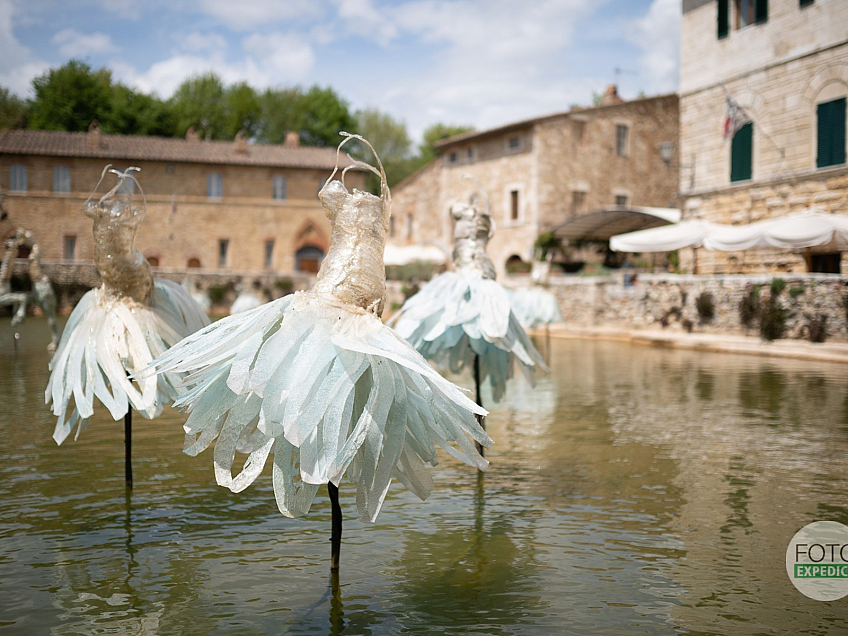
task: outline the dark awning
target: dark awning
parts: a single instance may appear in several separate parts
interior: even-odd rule
[[[556,236],[571,241],[607,241],[610,237],[615,235],[679,222],[682,216],[680,210],[675,208],[667,208],[615,206],[611,206],[575,217],[556,227],[553,231]]]

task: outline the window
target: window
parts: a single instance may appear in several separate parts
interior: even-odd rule
[[[407,213],[406,218],[406,238],[411,239],[413,235],[413,213]]]
[[[209,173],[207,181],[207,196],[210,198],[222,198],[223,189],[222,182],[222,177],[220,173]]]
[[[799,5],[802,8],[809,6],[813,4],[814,4],[814,0],[800,0]]]
[[[737,20],[737,28],[742,28],[754,24],[759,24],[767,21],[768,13],[768,4],[767,0],[735,0]]]
[[[160,261],[158,257],[156,256],[147,256],[146,258],[148,262],[148,264],[152,267],[157,267],[160,265]]]
[[[817,159],[816,164],[819,168],[828,166],[844,164],[846,160],[845,150],[846,140],[846,97],[835,100],[818,104],[817,109]]]
[[[271,269],[273,266],[273,260],[274,246],[275,242],[272,238],[265,241],[264,266],[267,269]]]
[[[395,218],[396,217],[392,216],[389,219],[389,236],[394,238],[395,234]]]
[[[57,193],[68,193],[71,191],[70,184],[70,174],[68,166],[54,166],[53,181],[53,191]]]
[[[573,140],[575,145],[579,145],[583,144],[584,140],[585,132],[585,121],[574,120],[572,123],[572,130]]]
[[[457,152],[451,152],[449,155],[449,162],[452,163],[456,163],[458,156]]]
[[[285,177],[281,176],[273,176],[273,193],[272,195],[274,200],[283,200],[287,199],[287,182]]]
[[[721,39],[727,37],[729,30],[729,0],[718,0],[718,38]]]
[[[576,190],[572,192],[572,199],[571,212],[572,216],[576,216],[583,213],[585,207],[586,197],[586,191],[581,191]]]
[[[474,160],[475,154],[475,152],[474,147],[469,147],[466,152],[467,156],[467,160],[470,162]]]
[[[201,263],[199,259],[195,257],[193,257],[188,259],[187,263],[187,267],[190,268],[199,268],[201,267]]]
[[[615,205],[620,206],[627,206],[628,204],[628,199],[627,195],[615,195]]]
[[[229,239],[219,239],[218,266],[221,267],[226,267],[228,260],[228,255]]]
[[[511,190],[510,193],[510,215],[509,217],[510,221],[518,221],[519,217],[519,190]]]
[[[12,164],[10,171],[10,185],[9,189],[12,191],[27,191],[27,171],[25,166],[21,164]]]
[[[70,261],[74,261],[76,258],[76,235],[65,235],[63,242],[63,252],[64,260]]]
[[[521,139],[518,135],[513,137],[509,137],[508,144],[509,149],[514,150],[521,148]]]
[[[628,126],[620,124],[616,126],[616,154],[623,157],[627,156]]]
[[[747,180],[752,179],[753,124],[749,122],[737,131],[732,140],[731,147],[731,174],[730,178],[731,182]]]

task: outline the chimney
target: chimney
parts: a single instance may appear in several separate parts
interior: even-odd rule
[[[186,133],[186,140],[190,142],[195,142],[200,141],[200,136],[195,126],[191,126]]]
[[[99,122],[97,120],[93,120],[88,128],[87,139],[87,144],[89,148],[101,148],[101,131]]]
[[[609,85],[606,90],[601,101],[601,105],[604,106],[619,104],[624,103],[624,100],[617,94],[617,85]]]
[[[236,154],[247,155],[248,153],[247,136],[246,132],[242,129],[236,134],[234,142],[234,150]]]
[[[290,131],[286,133],[284,144],[284,147],[293,148],[298,148],[300,145],[300,137],[298,131]]]

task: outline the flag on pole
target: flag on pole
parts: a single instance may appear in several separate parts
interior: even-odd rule
[[[723,128],[723,138],[730,141],[738,131],[744,126],[752,121],[752,119],[742,106],[739,105],[727,91],[726,94],[726,115]]]

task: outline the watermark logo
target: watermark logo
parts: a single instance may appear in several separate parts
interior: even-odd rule
[[[791,540],[786,553],[786,571],[791,581],[802,594],[815,600],[826,601],[836,600],[848,595],[848,527],[840,523],[832,521],[818,521],[809,524],[800,530]]]

